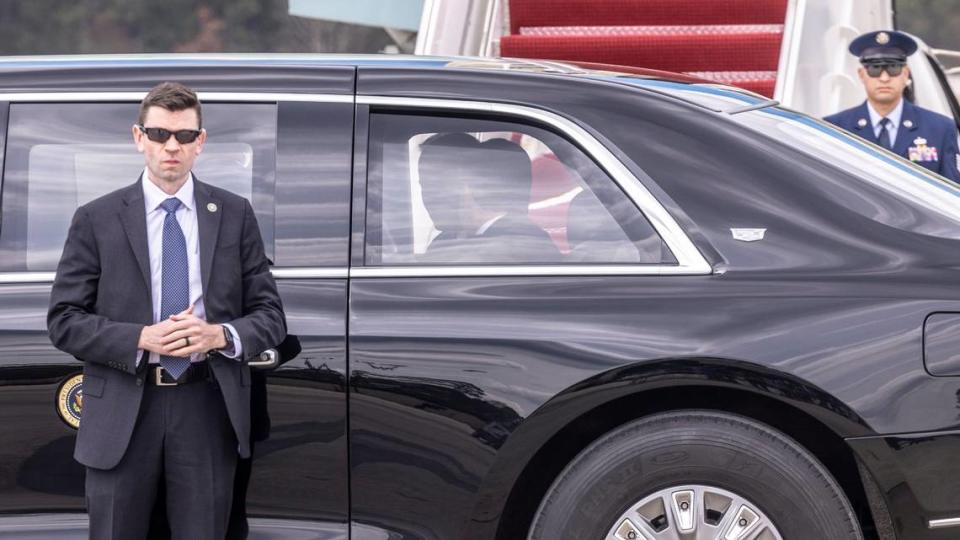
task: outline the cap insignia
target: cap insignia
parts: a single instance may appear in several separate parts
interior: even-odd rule
[[[879,32],[876,36],[876,42],[881,45],[887,45],[890,41],[890,35],[885,32]]]

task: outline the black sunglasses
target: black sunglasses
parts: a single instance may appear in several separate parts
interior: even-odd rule
[[[880,77],[881,73],[885,70],[892,78],[900,75],[903,69],[904,65],[899,63],[878,63],[876,64],[871,64],[863,65],[868,75],[872,78]]]
[[[145,134],[149,140],[159,143],[166,143],[173,135],[179,144],[188,144],[193,142],[201,135],[201,130],[196,130],[186,129],[175,131],[171,131],[163,128],[149,127],[145,127],[142,125],[137,125],[141,132]]]

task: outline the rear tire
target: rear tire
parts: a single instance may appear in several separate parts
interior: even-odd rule
[[[543,499],[531,525],[528,540],[630,539],[723,538],[734,522],[747,523],[750,530],[738,538],[752,538],[762,529],[768,530],[758,538],[862,540],[860,526],[850,504],[837,483],[819,461],[791,438],[765,425],[741,416],[719,412],[690,410],[659,414],[633,421],[601,437],[579,454],[559,475]],[[671,501],[694,501],[693,510],[683,513]],[[691,534],[691,516],[700,535]],[[741,520],[744,515],[751,516],[755,523]]]

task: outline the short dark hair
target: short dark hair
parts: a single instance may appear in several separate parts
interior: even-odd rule
[[[526,215],[532,187],[532,164],[528,154],[519,144],[503,138],[492,138],[480,144],[479,161],[474,162],[480,173],[466,176],[474,200],[483,207],[490,210],[512,212],[518,215]]]
[[[140,107],[138,118],[138,124],[143,125],[149,108],[155,106],[174,112],[189,109],[195,109],[198,121],[198,128],[202,128],[201,104],[195,92],[183,84],[175,82],[162,82],[152,88],[142,101]]]

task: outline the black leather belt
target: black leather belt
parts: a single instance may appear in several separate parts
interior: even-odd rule
[[[209,380],[210,372],[209,364],[205,361],[192,363],[188,369],[181,375],[179,379],[174,379],[162,366],[156,365],[149,365],[146,379],[148,384],[158,386],[176,386],[200,381]]]

